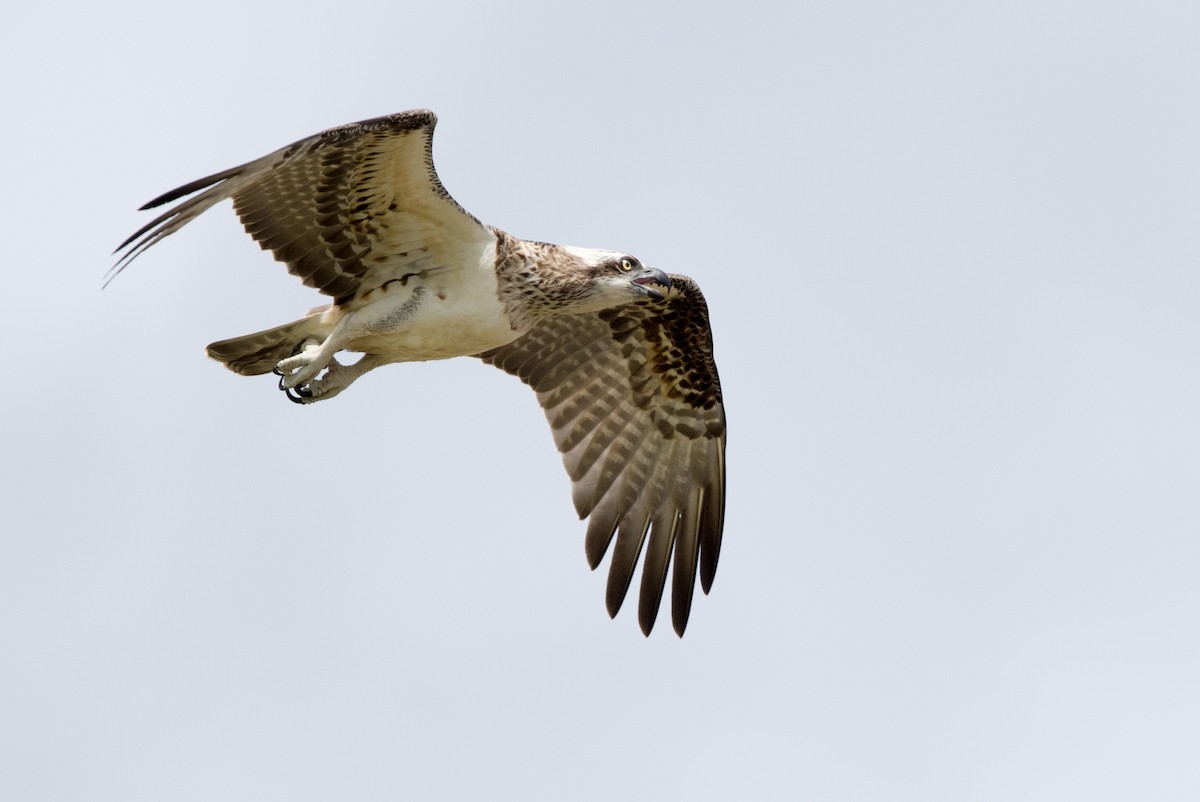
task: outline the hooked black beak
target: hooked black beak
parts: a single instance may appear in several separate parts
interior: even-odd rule
[[[647,295],[655,300],[664,300],[666,292],[670,290],[672,286],[669,276],[662,270],[650,267],[642,267],[642,275],[632,279],[633,283],[639,285]]]

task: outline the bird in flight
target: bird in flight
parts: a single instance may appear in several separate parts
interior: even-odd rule
[[[415,110],[332,128],[237,167],[189,183],[147,202],[143,210],[181,200],[121,243],[109,281],[134,258],[214,205],[229,198],[247,232],[306,284],[333,300],[293,322],[208,345],[206,353],[240,375],[278,374],[278,387],[295,403],[309,404],[334,398],[365,372],[390,363],[473,356],[518,377],[535,391],[570,477],[575,510],[588,521],[584,551],[594,570],[612,546],[606,594],[607,612],[617,615],[642,558],[638,614],[640,628],[648,636],[657,617],[670,566],[672,624],[681,637],[688,622],[697,571],[707,594],[717,567],[724,521],[726,425],[706,303],[694,280],[649,267],[629,253],[522,240],[478,220],[453,201],[436,174],[432,159],[433,112]],[[363,354],[355,363],[338,362],[340,351]]]

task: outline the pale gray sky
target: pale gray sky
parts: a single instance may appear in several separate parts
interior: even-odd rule
[[[5,100],[7,288],[0,334],[9,347],[0,439],[0,798],[15,800],[380,800],[413,799],[1193,800],[1200,797],[1200,237],[1200,5],[1182,2],[1040,2],[966,3],[508,4],[147,3],[19,5],[0,31]],[[650,264],[695,277],[709,298],[730,425],[728,519],[720,572],[680,642],[665,623],[646,641],[630,609],[608,621],[601,574],[588,572],[566,478],[532,393],[513,378],[470,360],[384,368],[325,406],[288,405],[269,378],[240,379],[202,356],[205,343],[286,321],[321,301],[246,237],[226,204],[156,247],[101,293],[109,250],[149,218],[135,208],[161,192],[339,123],[422,106],[441,115],[434,155],[446,187],[473,214],[518,236],[631,251]]]

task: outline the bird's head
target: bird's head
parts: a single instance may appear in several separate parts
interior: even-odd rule
[[[671,281],[668,275],[662,270],[644,265],[634,257],[628,255],[624,255],[614,261],[613,266],[616,270],[618,275],[629,281],[636,297],[649,297],[655,300],[663,300],[671,288]]]
[[[598,309],[622,305],[647,298],[663,301],[672,286],[669,276],[662,270],[644,265],[636,257],[625,253],[577,248],[564,248],[568,252],[579,260],[581,273],[585,274],[591,289],[588,305]]]

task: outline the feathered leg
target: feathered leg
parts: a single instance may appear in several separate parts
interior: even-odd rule
[[[357,377],[387,361],[369,354],[353,365],[346,366],[336,362],[333,355],[344,349],[354,350],[354,343],[361,338],[404,329],[428,292],[424,287],[416,287],[406,296],[389,296],[354,311],[345,311],[324,341],[311,340],[302,346],[297,353],[278,362],[274,372],[281,376],[279,387],[291,396],[294,388],[299,399],[316,400],[317,396],[330,397],[343,389]],[[327,371],[326,376],[316,379],[323,370]]]

